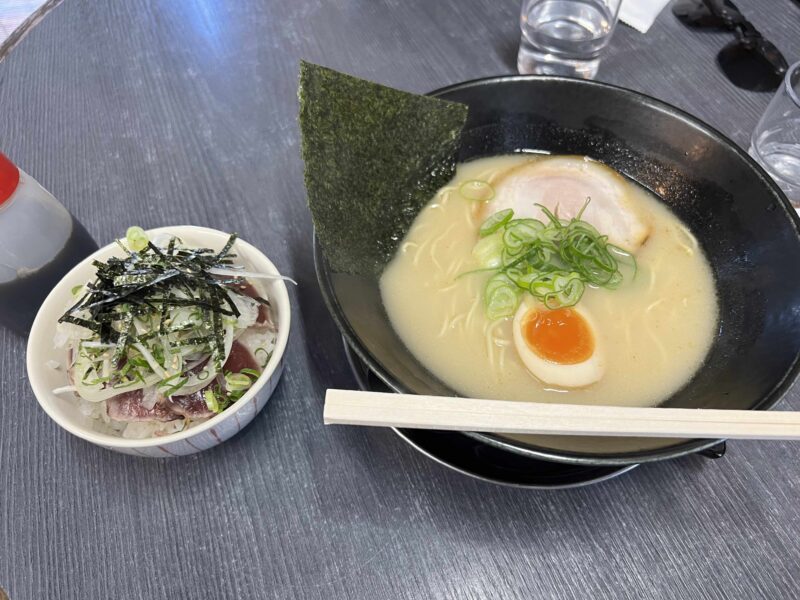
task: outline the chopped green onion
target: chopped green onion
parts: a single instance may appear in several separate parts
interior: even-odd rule
[[[482,238],[488,236],[506,225],[510,221],[512,220],[514,213],[512,209],[505,209],[495,213],[485,220],[479,230],[479,236]]]
[[[254,355],[255,358],[258,358],[259,352],[263,353],[264,357],[263,361],[260,368],[264,368],[268,363],[272,355],[272,352],[267,351],[266,348],[260,347],[255,350]]]
[[[210,389],[206,389],[203,393],[204,400],[209,410],[216,413],[220,413],[222,410],[214,392]]]
[[[168,397],[172,395],[182,387],[188,382],[188,377],[181,378],[178,382],[173,385],[170,385],[170,382],[180,375],[175,375],[163,380],[158,384],[160,388],[166,388],[161,392],[164,396]]]
[[[624,279],[620,266],[628,267],[636,275],[636,261],[632,254],[612,244],[590,224],[580,219],[586,204],[577,217],[569,220],[560,219],[545,207],[540,207],[548,219],[547,223],[534,219],[513,219],[513,211],[506,209],[493,214],[484,222],[479,231],[480,239],[473,249],[473,254],[482,268],[472,272],[490,269],[496,272],[486,284],[484,292],[486,314],[491,319],[507,317],[514,313],[520,301],[520,294],[528,292],[551,309],[575,305],[581,298],[587,285],[615,290]]]
[[[484,297],[487,316],[490,320],[511,316],[516,309],[519,303],[520,288],[504,273],[498,273],[491,278],[487,283]]]
[[[135,356],[133,357],[129,357],[128,360],[129,363],[138,368],[148,368],[149,364],[146,359],[140,356]]]
[[[116,383],[112,386],[114,389],[121,389],[135,384],[137,380],[129,380],[123,379]]]
[[[252,380],[246,374],[238,373],[234,374],[230,373],[225,375],[226,386],[228,390],[234,392],[247,390],[252,384]]]
[[[473,248],[472,252],[473,256],[477,261],[481,268],[496,268],[502,266],[502,255],[504,247],[502,236],[498,231],[479,240]]]
[[[525,219],[506,220],[501,224],[505,226],[502,238],[505,245],[509,251],[518,252],[524,251],[525,247],[540,240],[540,235],[545,228],[544,224],[534,219]]]
[[[261,373],[258,371],[254,369],[247,368],[243,368],[240,372],[250,376],[256,379],[260,377]]]
[[[140,252],[148,247],[149,240],[144,230],[140,227],[136,226],[132,226],[127,229],[126,234],[126,240],[128,247],[135,252]]]
[[[459,186],[459,194],[463,197],[469,200],[482,201],[488,201],[494,198],[495,192],[493,188],[488,182],[480,180],[468,180]]]

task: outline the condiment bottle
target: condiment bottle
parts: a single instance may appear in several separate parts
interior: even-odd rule
[[[97,249],[97,245],[81,224],[48,192],[35,180],[11,162],[4,154],[0,153],[0,324],[20,334],[27,334],[41,304],[56,284],[74,265]]]

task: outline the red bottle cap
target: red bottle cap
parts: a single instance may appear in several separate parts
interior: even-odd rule
[[[17,188],[19,181],[19,169],[0,151],[0,206],[13,195]]]

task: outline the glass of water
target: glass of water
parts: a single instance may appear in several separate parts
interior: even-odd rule
[[[562,75],[592,79],[596,74],[599,66],[601,53],[609,43],[617,22],[621,0],[523,0],[521,12],[521,27],[522,33],[517,63],[519,73],[526,74]]]
[[[796,208],[800,208],[800,61],[789,67],[784,80],[759,121],[752,135],[749,153],[772,177]]]

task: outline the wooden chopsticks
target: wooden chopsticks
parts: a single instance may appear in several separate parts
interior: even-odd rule
[[[329,389],[325,397],[324,423],[372,426],[527,434],[644,437],[673,437],[755,439],[800,439],[800,412],[703,409],[650,408],[541,403],[384,393]]]

